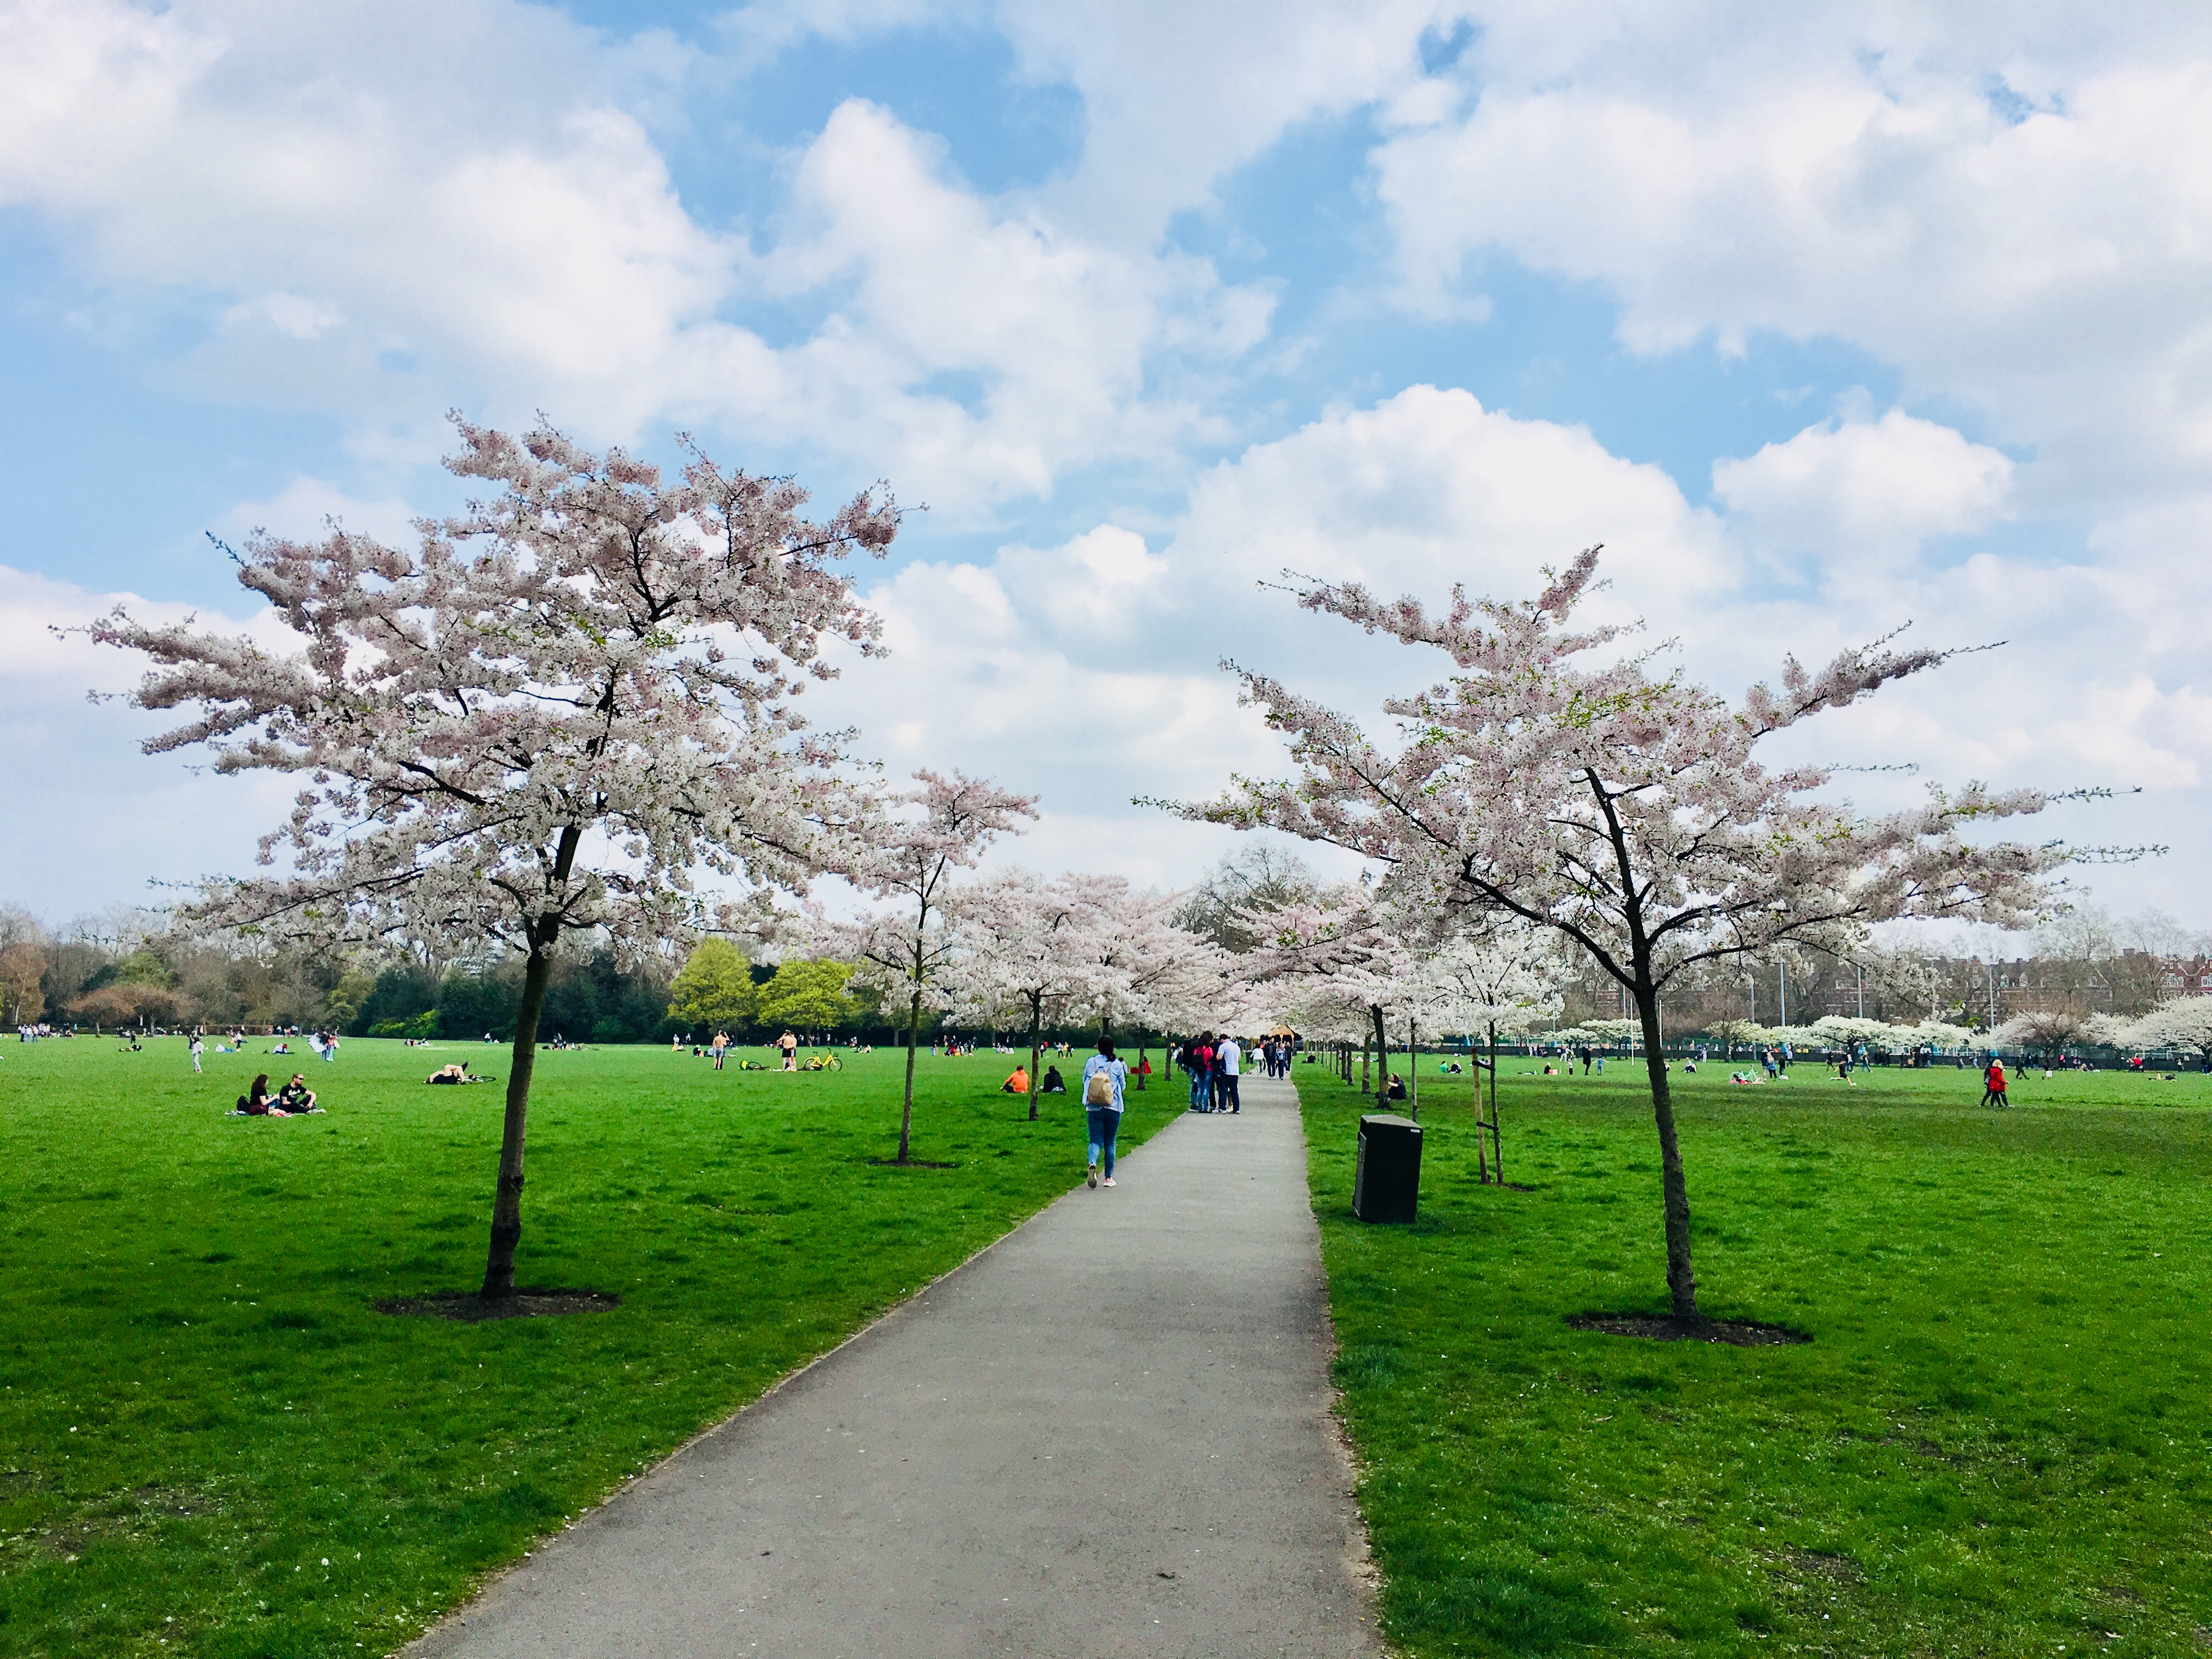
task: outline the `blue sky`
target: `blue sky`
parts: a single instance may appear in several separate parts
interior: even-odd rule
[[[890,764],[965,764],[1044,796],[1024,861],[1181,881],[1224,850],[1219,836],[1128,807],[1134,793],[1200,793],[1275,753],[1213,665],[1233,654],[1364,706],[1432,671],[1298,617],[1255,584],[1286,565],[1415,592],[1526,591],[1540,564],[1605,541],[1618,605],[1727,689],[1906,622],[1938,643],[2011,642],[1849,715],[1817,739],[1821,757],[2018,783],[2142,788],[2113,807],[2069,809],[2054,834],[2175,846],[2167,860],[2097,877],[2100,901],[2212,922],[2201,852],[2212,711],[2201,683],[2211,433],[2212,26],[2196,8],[1812,7],[1318,3],[1089,6],[884,0],[744,6],[325,5],[0,2],[1,608],[15,787],[0,835],[16,896],[54,919],[246,860],[277,793],[136,753],[145,719],[82,694],[128,684],[127,665],[48,633],[116,601],[252,620],[209,536],[312,532],[326,513],[389,535],[454,495],[437,465],[445,410],[513,423],[541,409],[581,437],[666,457],[682,428],[726,462],[799,475],[826,500],[879,477],[930,509],[865,582],[900,649],[824,699]]]

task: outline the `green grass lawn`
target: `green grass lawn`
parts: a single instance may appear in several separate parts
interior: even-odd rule
[[[869,1164],[896,1151],[902,1056],[882,1051],[834,1074],[745,1073],[644,1047],[543,1054],[538,1060],[519,1283],[618,1291],[623,1305],[608,1313],[470,1324],[375,1314],[374,1299],[476,1285],[482,1273],[503,1091],[422,1087],[433,1066],[457,1057],[504,1074],[503,1049],[348,1041],[337,1065],[265,1057],[266,1039],[192,1077],[179,1040],[123,1054],[112,1039],[6,1044],[0,1056],[0,1655],[301,1659],[390,1651],[546,1532],[1042,1206],[1081,1176],[1080,1107],[1060,1097],[1036,1126],[996,1086],[1012,1066],[1003,1056],[921,1060],[914,1155],[957,1168],[901,1170]],[[284,1121],[221,1116],[258,1070],[306,1070],[330,1112]],[[1182,1104],[1178,1090],[1132,1094],[1124,1144],[1140,1142]]]
[[[2212,1642],[2212,1088],[2205,1079],[2075,1074],[2015,1084],[2011,1111],[1980,1110],[1975,1072],[1874,1070],[1853,1090],[1801,1063],[1789,1085],[1729,1086],[1726,1064],[1703,1068],[1677,1095],[1704,1311],[1795,1325],[1814,1337],[1808,1346],[1739,1348],[1582,1334],[1561,1322],[1571,1312],[1666,1310],[1656,1146],[1640,1070],[1615,1062],[1601,1079],[1519,1076],[1537,1063],[1506,1060],[1501,1099],[1508,1177],[1533,1191],[1478,1187],[1465,1079],[1439,1083],[1425,1061],[1421,1219],[1413,1227],[1364,1227],[1348,1214],[1359,1097],[1318,1068],[1297,1067],[1340,1353],[1338,1368],[1393,1639],[1408,1654],[2204,1655]]]

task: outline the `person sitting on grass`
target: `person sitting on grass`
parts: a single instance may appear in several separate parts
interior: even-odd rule
[[[1056,1066],[1049,1066],[1038,1091],[1045,1094],[1066,1094],[1066,1087],[1063,1076]]]
[[[1024,1066],[1018,1065],[1001,1086],[1001,1092],[1017,1095],[1026,1095],[1030,1086],[1030,1075]]]
[[[1759,1080],[1741,1071],[1732,1073],[1729,1079],[1732,1084],[1745,1085],[1757,1085]]]
[[[270,1109],[267,1074],[259,1074],[254,1079],[247,1094],[239,1098],[236,1109],[241,1115],[268,1115]]]
[[[1407,1098],[1406,1085],[1399,1075],[1394,1073],[1389,1074],[1385,1094],[1387,1100],[1401,1101]]]
[[[302,1074],[295,1073],[288,1083],[277,1092],[272,1109],[283,1115],[299,1115],[319,1110],[314,1092],[306,1086]]]

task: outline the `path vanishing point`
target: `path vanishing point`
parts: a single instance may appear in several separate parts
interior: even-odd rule
[[[1331,1334],[1293,1087],[1248,1076],[1241,1116],[1184,1115],[1124,1159],[1115,1189],[1077,1189],[825,1358],[697,1440],[543,1547],[407,1650],[416,1659],[903,1659],[1006,1655],[1028,1659],[1379,1656],[1349,1468],[1330,1417]],[[1063,1122],[1072,1166],[1083,1156],[1076,1127]]]

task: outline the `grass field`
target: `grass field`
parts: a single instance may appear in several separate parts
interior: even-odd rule
[[[456,1057],[503,1074],[503,1050],[349,1041],[336,1066],[265,1057],[266,1039],[194,1076],[177,1039],[123,1054],[112,1039],[7,1044],[0,1059],[0,1656],[209,1656],[210,1659],[306,1659],[391,1650],[548,1530],[1063,1192],[1081,1176],[1080,1108],[1060,1098],[1035,1126],[996,1086],[1011,1066],[1000,1056],[921,1060],[914,1154],[956,1169],[877,1168],[896,1147],[901,1056],[879,1052],[836,1074],[746,1073],[645,1047],[542,1054],[537,1072],[520,1283],[618,1291],[612,1312],[475,1324],[378,1315],[370,1302],[479,1281],[501,1121],[501,1090],[423,1088],[432,1066]],[[221,1116],[257,1070],[298,1069],[324,1092],[328,1115],[283,1121]],[[1124,1142],[1148,1136],[1181,1104],[1179,1090],[1131,1094]]]
[[[2015,1085],[2013,1110],[1982,1111],[1976,1073],[1874,1071],[1853,1090],[1804,1065],[1788,1085],[1729,1086],[1727,1066],[1703,1068],[1678,1097],[1704,1310],[1795,1325],[1814,1337],[1808,1346],[1736,1348],[1583,1334],[1561,1322],[1575,1311],[1665,1310],[1656,1144],[1640,1071],[1614,1063],[1601,1079],[1528,1077],[1509,1059],[1501,1097],[1508,1176],[1529,1192],[1477,1186],[1465,1079],[1425,1078],[1422,1217],[1413,1227],[1364,1227],[1348,1215],[1359,1096],[1317,1068],[1298,1067],[1340,1349],[1339,1370],[1393,1638],[1408,1656],[1505,1653],[2193,1656],[2212,1647],[2212,1091],[2206,1079],[2075,1074]]]

